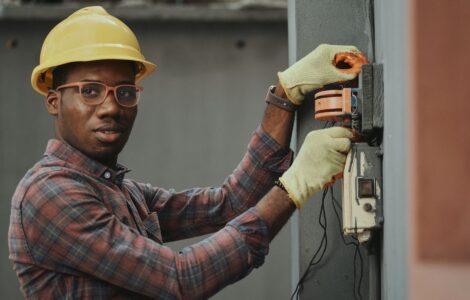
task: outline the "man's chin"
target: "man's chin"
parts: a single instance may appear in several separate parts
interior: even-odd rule
[[[122,150],[125,144],[121,144],[117,145],[113,144],[107,144],[97,147],[85,154],[89,157],[101,163],[110,167],[114,167],[116,165],[118,156]]]

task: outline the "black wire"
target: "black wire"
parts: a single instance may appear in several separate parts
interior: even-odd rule
[[[324,188],[322,199],[318,222],[323,230],[323,235],[319,246],[315,252],[309,263],[307,268],[300,279],[290,299],[300,299],[300,295],[302,292],[304,287],[303,285],[305,280],[309,274],[313,266],[317,265],[323,258],[326,251],[328,242],[327,237],[327,233],[326,229],[327,227],[327,223],[325,207],[325,201],[328,190]],[[321,251],[320,256],[316,259],[320,251]]]
[[[334,188],[330,187],[330,192],[331,198],[333,202],[333,207],[339,226],[339,232],[343,242],[346,246],[353,245],[355,246],[358,243],[350,242],[346,241],[345,237],[341,229],[342,228],[341,219],[339,215],[338,210],[342,210],[341,206],[337,200],[334,196],[333,189]],[[336,207],[335,205],[336,203]]]
[[[303,289],[303,283],[310,271],[312,267],[320,262],[324,255],[327,247],[326,221],[326,216],[324,207],[327,190],[325,190],[322,197],[322,203],[319,216],[319,221],[320,225],[324,230],[322,239],[320,245],[317,249],[315,253],[310,261],[307,269],[299,281],[295,290],[291,297],[292,300],[295,295],[298,300]],[[315,259],[322,249],[323,250],[319,258],[315,262]],[[323,223],[322,220],[322,215],[323,217]]]
[[[356,280],[356,258],[358,253],[360,260],[360,275],[359,280],[357,293],[359,297],[360,300],[362,299],[361,290],[360,288],[362,283],[363,273],[363,260],[362,255],[360,250],[360,246],[359,242],[357,238],[358,234],[357,233],[357,221],[355,224],[355,232],[356,236],[355,238],[357,242],[355,251],[354,260],[354,283]]]
[[[357,226],[355,229],[356,236],[351,237],[352,241],[347,241],[341,229],[342,228],[341,219],[338,210],[342,210],[341,205],[335,197],[332,186],[329,188],[334,212],[336,216],[339,226],[340,235],[343,242],[346,246],[355,246],[355,250],[353,264],[353,291],[354,299],[362,299],[361,289],[363,277],[363,264],[364,262],[360,248],[360,244],[357,238]],[[325,199],[329,189],[324,189],[323,192],[319,217],[318,221],[323,231],[323,235],[319,246],[311,259],[307,268],[300,279],[290,299],[300,299],[300,295],[304,288],[304,281],[310,273],[312,268],[313,267],[321,262],[327,250],[327,223],[325,205]],[[357,277],[357,257],[359,257],[360,263],[358,283],[356,287]],[[321,252],[321,253],[317,260],[317,255]]]
[[[330,189],[330,193],[333,205],[334,212],[336,216],[338,223],[339,232],[342,239],[344,245],[349,246],[351,245],[356,247],[357,250],[358,243],[354,242],[346,241],[345,237],[341,229],[342,228],[341,219],[339,215],[338,209],[341,210],[343,209],[335,197],[333,192],[333,188],[331,186]],[[353,263],[353,293],[354,299],[357,299],[356,294],[356,261],[354,258]],[[356,257],[356,252],[355,255]],[[360,289],[360,284],[359,287]]]
[[[341,206],[338,201],[334,196],[333,187],[330,187],[330,193],[334,211],[338,221],[340,234],[343,242],[346,246],[351,246],[349,245],[355,246],[355,251],[353,263],[353,294],[355,299],[359,298],[362,299],[361,290],[362,281],[363,277],[363,259],[362,254],[360,250],[360,244],[356,236],[351,237],[354,242],[346,241],[343,233],[341,230],[342,226],[340,217],[337,209],[342,210]],[[356,269],[357,259],[358,255],[360,259],[360,264],[359,279],[357,287],[357,292],[356,289],[356,277],[357,271]],[[355,232],[357,237],[357,227],[355,227]]]
[[[337,209],[342,210],[341,205],[334,196],[333,187],[330,185],[330,191],[333,208],[338,221],[340,234],[343,242],[346,246],[355,246],[355,252],[353,262],[353,294],[355,299],[357,299],[359,295],[359,300],[362,300],[361,289],[363,274],[363,258],[360,249],[360,244],[357,238],[357,226],[355,229],[356,237],[352,236],[351,238],[354,242],[347,242],[341,228],[342,228],[341,219]],[[323,192],[321,205],[318,222],[323,230],[323,235],[319,246],[315,252],[302,276],[299,281],[290,299],[293,300],[294,298],[298,300],[300,299],[300,295],[304,288],[304,282],[311,271],[312,267],[320,263],[326,253],[328,241],[327,238],[327,223],[325,207],[325,200],[328,192],[328,188],[324,188]],[[356,293],[356,272],[357,256],[360,260],[359,279]],[[335,125],[336,121],[329,122],[327,121],[324,128],[330,127]],[[316,261],[316,259],[321,250],[321,254]]]
[[[323,129],[327,128],[332,127],[336,124],[336,121],[326,121],[323,127]]]

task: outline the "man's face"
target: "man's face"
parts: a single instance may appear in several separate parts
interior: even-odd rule
[[[96,106],[91,106],[82,102],[77,87],[69,87],[57,92],[49,93],[46,103],[49,113],[56,116],[55,124],[56,138],[66,142],[88,156],[110,167],[114,167],[117,161],[117,157],[126,143],[130,134],[137,112],[137,106],[129,108],[123,107],[117,103],[113,92],[108,93],[103,103]],[[78,63],[74,65],[68,70],[66,83],[89,81],[101,82],[109,86],[115,86],[121,84],[133,84],[135,80],[134,70],[131,62],[107,60],[90,62]]]

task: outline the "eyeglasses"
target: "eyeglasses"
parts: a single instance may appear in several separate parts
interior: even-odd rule
[[[99,105],[104,102],[109,92],[112,91],[116,100],[118,104],[124,107],[133,107],[137,105],[140,97],[141,92],[143,91],[143,87],[132,84],[125,84],[119,85],[112,87],[100,82],[74,82],[72,83],[65,84],[56,88],[57,92],[61,89],[72,87],[78,87],[80,98],[84,103],[88,105],[95,106]]]

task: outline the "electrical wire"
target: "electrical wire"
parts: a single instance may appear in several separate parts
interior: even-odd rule
[[[332,127],[336,124],[336,121],[326,121],[323,127],[323,129],[327,128]]]
[[[290,300],[294,299],[299,300],[304,287],[304,283],[314,266],[319,264],[323,258],[326,252],[328,243],[327,234],[327,221],[325,207],[325,200],[329,190],[330,192],[333,209],[339,225],[339,232],[345,246],[354,246],[355,248],[353,263],[353,291],[354,299],[358,300],[362,300],[361,287],[362,286],[364,263],[360,247],[361,246],[357,237],[357,225],[355,228],[355,236],[349,237],[354,241],[347,241],[341,230],[342,224],[338,209],[342,211],[342,206],[335,197],[333,192],[333,188],[331,185],[330,188],[325,188],[323,191],[319,216],[318,222],[323,230],[322,238],[318,247],[311,259],[306,269],[300,279],[294,291],[291,296]],[[327,121],[324,126],[324,128],[335,126],[336,121]],[[358,256],[360,261],[359,267],[359,279],[356,287],[357,275],[357,270],[356,266]],[[360,122],[355,115],[355,127],[360,126]],[[356,153],[352,153],[354,158]],[[320,252],[321,252],[320,256],[316,259]]]
[[[309,263],[307,268],[300,279],[290,299],[300,299],[300,295],[302,292],[304,287],[303,284],[305,280],[311,271],[312,267],[318,264],[322,259],[326,251],[328,242],[327,235],[327,223],[325,207],[325,201],[328,190],[324,188],[323,192],[318,222],[323,230],[322,238],[320,244],[314,254]],[[322,253],[320,255],[317,260],[317,257],[320,252]]]
[[[333,191],[333,187],[329,188],[334,212],[336,216],[339,226],[339,233],[345,246],[353,246],[355,247],[353,263],[353,293],[354,299],[359,300],[364,299],[361,293],[362,279],[363,281],[364,262],[360,247],[361,246],[357,238],[357,226],[355,230],[356,236],[351,236],[352,241],[347,241],[341,230],[341,219],[338,210],[342,210],[341,205],[335,197]],[[299,281],[290,299],[295,299],[299,300],[304,287],[304,283],[308,276],[311,275],[312,268],[320,263],[326,253],[328,241],[327,238],[327,223],[325,205],[325,200],[328,193],[328,189],[324,189],[323,192],[319,217],[318,221],[323,231],[321,242],[310,261],[308,266]],[[358,259],[359,257],[359,269],[357,271]]]
[[[335,197],[333,191],[333,187],[330,187],[330,193],[333,206],[334,212],[336,216],[339,226],[340,235],[345,246],[354,246],[355,250],[353,262],[353,291],[354,299],[362,300],[361,288],[362,284],[363,274],[363,259],[362,254],[360,250],[360,244],[357,238],[357,226],[355,226],[355,230],[356,238],[354,235],[350,238],[354,241],[347,241],[343,234],[341,230],[342,225],[340,216],[338,210],[342,210],[341,205]],[[357,286],[357,291],[356,286],[357,276],[356,278],[357,271],[356,267],[357,263],[357,256],[360,260],[359,279]]]

